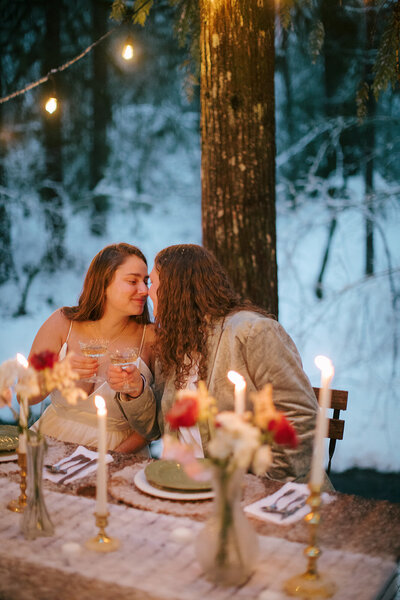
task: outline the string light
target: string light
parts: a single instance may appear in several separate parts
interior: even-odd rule
[[[20,95],[24,94],[28,91],[48,81],[50,77],[56,73],[61,72],[67,69],[75,63],[83,58],[95,47],[122,26],[124,24],[120,24],[107,32],[84,50],[81,53],[59,67],[51,70],[48,74],[35,81],[28,84],[23,88],[16,91],[6,96],[0,98],[0,105]],[[130,12],[130,16],[132,21],[136,15],[140,13],[151,0],[144,0],[142,4]],[[133,58],[133,45],[131,49],[132,55],[129,59]]]
[[[131,38],[128,38],[125,44],[122,52],[122,56],[125,60],[129,61],[130,59],[131,61],[134,56],[134,49],[133,44]]]
[[[57,98],[52,96],[46,101],[45,107],[46,111],[50,114],[52,114],[56,111],[58,107],[58,103]]]

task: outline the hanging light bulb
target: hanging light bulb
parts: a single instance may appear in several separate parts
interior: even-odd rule
[[[56,97],[50,97],[46,102],[45,107],[46,111],[50,114],[52,114],[56,111],[58,106],[58,102]]]
[[[132,59],[134,55],[134,49],[132,41],[129,37],[124,46],[122,53],[122,57],[127,61]]]

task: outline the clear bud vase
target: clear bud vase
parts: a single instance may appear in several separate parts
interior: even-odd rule
[[[220,585],[231,586],[241,585],[246,582],[255,569],[258,552],[258,538],[252,526],[246,517],[241,507],[241,496],[243,471],[238,469],[230,473],[227,469],[214,467],[213,484],[215,495],[212,514],[199,534],[196,541],[196,555],[207,579]]]
[[[32,540],[42,536],[52,536],[54,533],[54,527],[49,516],[44,500],[43,489],[43,465],[46,446],[45,436],[39,435],[29,439],[27,443],[27,505],[23,514],[21,524],[21,530],[26,540]],[[33,432],[30,432],[31,437]]]

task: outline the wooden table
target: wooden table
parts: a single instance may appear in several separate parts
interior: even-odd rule
[[[192,600],[209,599],[289,600],[282,590],[283,582],[292,575],[304,571],[306,564],[303,552],[308,536],[307,525],[302,521],[287,527],[252,520],[259,534],[260,557],[254,573],[248,583],[240,588],[226,588],[213,585],[205,579],[195,558],[193,541],[210,509],[211,502],[174,502],[150,498],[134,488],[132,478],[135,471],[143,467],[143,463],[131,457],[118,457],[109,470],[114,474],[110,487],[111,493],[108,533],[119,539],[121,546],[118,551],[108,554],[99,554],[84,549],[83,543],[96,533],[94,518],[94,499],[78,495],[91,492],[95,477],[91,476],[61,490],[53,484],[46,483],[46,504],[56,528],[54,537],[27,542],[20,533],[20,516],[4,508],[8,500],[18,496],[18,478],[15,464],[0,463],[0,599],[5,600],[134,600]],[[400,505],[384,502],[377,502],[335,493],[335,501],[323,508],[320,540],[323,552],[319,562],[320,569],[335,579],[339,586],[334,600],[392,599],[396,597],[396,560],[400,547]],[[281,485],[276,482],[266,482],[247,474],[243,504],[272,492]],[[72,452],[75,446],[53,442],[49,450],[50,461]],[[192,538],[184,544],[175,541],[174,533],[178,527],[186,527]],[[64,545],[68,542],[83,544],[79,555],[66,555]]]

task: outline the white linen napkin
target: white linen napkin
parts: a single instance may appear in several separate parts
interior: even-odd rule
[[[257,501],[245,507],[244,511],[263,520],[273,522],[280,525],[288,525],[301,519],[310,512],[310,508],[307,503],[290,516],[283,518],[281,514],[277,513],[263,511],[261,507],[272,505],[278,498],[282,499],[277,503],[278,509],[283,510],[290,503],[289,509],[297,504],[294,499],[299,498],[299,504],[301,497],[308,496],[310,492],[307,484],[300,484],[292,482],[288,482],[276,492]],[[326,493],[322,493],[322,503],[328,503],[334,500],[334,497]],[[291,494],[284,497],[282,496],[291,490],[295,490]]]
[[[86,469],[82,469],[76,476],[72,476],[73,473],[85,466],[81,463],[71,465],[68,469],[68,475],[71,475],[71,477],[62,485],[67,485],[75,481],[80,478],[85,477],[89,474],[97,469],[97,463],[89,465]],[[90,450],[82,446],[78,446],[78,448],[69,456],[62,459],[52,466],[61,466],[74,457],[79,455],[83,455],[89,458],[90,460],[97,459],[98,453]],[[44,478],[56,483],[63,478],[67,474],[53,473],[45,468],[44,473]],[[111,455],[107,453],[106,458],[106,464],[114,461]],[[69,464],[65,466],[69,467]]]

